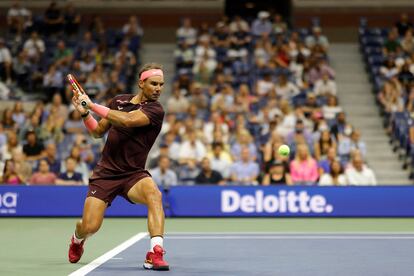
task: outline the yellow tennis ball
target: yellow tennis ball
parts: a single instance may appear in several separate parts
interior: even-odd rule
[[[290,150],[289,146],[285,145],[281,145],[278,149],[278,151],[279,155],[284,156],[288,156],[290,152]]]

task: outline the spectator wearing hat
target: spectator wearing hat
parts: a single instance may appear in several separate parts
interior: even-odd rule
[[[291,177],[289,173],[286,169],[284,162],[281,160],[274,160],[271,164],[269,170],[264,176],[262,181],[262,185],[266,186],[271,185],[293,185]]]
[[[253,21],[252,26],[252,34],[256,36],[268,35],[271,34],[272,30],[272,24],[270,20],[269,19],[270,14],[266,11],[260,11],[258,14],[257,18]]]

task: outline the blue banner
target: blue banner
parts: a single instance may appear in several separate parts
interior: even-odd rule
[[[271,217],[392,217],[414,216],[414,187],[391,186],[383,187],[296,187],[241,187],[229,186],[225,187],[219,186],[195,186],[191,187],[175,187],[169,192],[172,216],[224,216],[249,217],[254,216]]]
[[[81,216],[82,214],[84,203],[88,190],[86,186],[0,186],[0,216]],[[134,205],[130,203],[123,198],[117,197],[106,211],[106,216],[147,216],[147,208],[142,205]]]
[[[166,216],[215,217],[339,217],[414,217],[414,187],[407,186],[367,187],[260,187],[250,186],[246,187],[232,186],[177,186],[171,188],[169,192],[163,194]],[[81,216],[84,202],[87,192],[87,186],[0,186],[0,216]],[[145,206],[131,204],[122,197],[118,197],[107,210],[106,216],[128,217],[147,216],[147,210]]]

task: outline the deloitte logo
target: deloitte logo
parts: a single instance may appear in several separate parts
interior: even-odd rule
[[[260,190],[256,191],[254,195],[240,195],[237,191],[231,190],[223,190],[221,194],[221,211],[224,213],[231,213],[239,210],[246,213],[295,213],[331,213],[333,210],[333,206],[328,204],[325,197],[321,195],[315,195],[311,196],[305,191],[300,191],[300,192],[280,190],[278,194],[274,195],[264,195],[263,191]]]
[[[16,213],[17,201],[18,194],[17,193],[7,192],[3,194],[0,194],[0,214],[14,214]]]

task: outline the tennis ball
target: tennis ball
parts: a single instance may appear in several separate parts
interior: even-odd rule
[[[288,156],[290,152],[290,150],[289,146],[285,145],[281,145],[278,149],[278,151],[279,155],[284,156]]]

